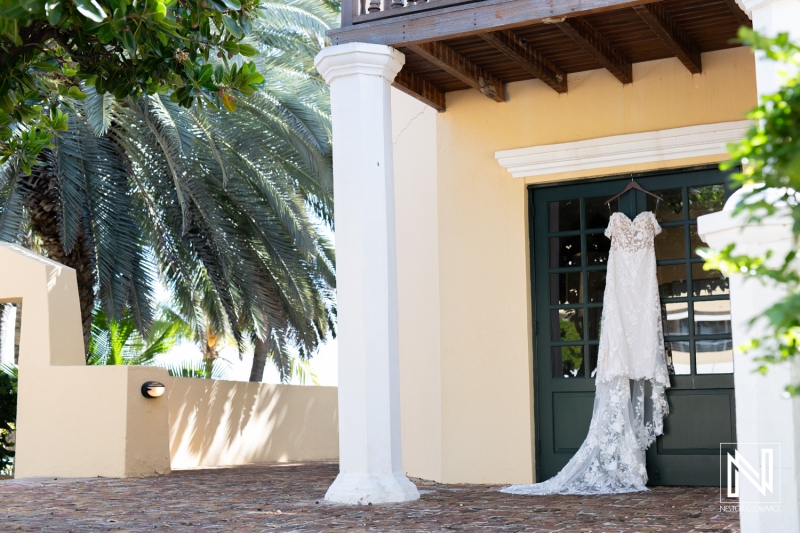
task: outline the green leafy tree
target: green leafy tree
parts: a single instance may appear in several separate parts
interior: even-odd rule
[[[759,106],[748,115],[756,122],[741,142],[730,147],[732,159],[722,167],[728,169],[741,165],[742,169],[732,177],[743,189],[743,196],[734,213],[748,217],[749,221],[756,224],[775,216],[782,208],[789,211],[794,221],[795,247],[784,257],[753,257],[740,253],[732,246],[716,252],[705,251],[707,269],[721,269],[728,272],[739,272],[781,287],[788,295],[768,309],[758,320],[766,320],[768,331],[765,337],[753,339],[745,348],[756,351],[762,363],[760,370],[766,373],[770,364],[786,362],[797,357],[800,352],[800,276],[797,269],[797,243],[800,238],[800,205],[796,191],[800,191],[800,45],[791,42],[785,33],[772,38],[762,36],[744,27],[740,32],[741,38],[771,59],[785,64],[791,74],[778,92],[763,97]],[[788,386],[788,393],[800,394],[800,383]]]
[[[261,78],[252,62],[239,64],[226,61],[238,55],[253,56],[257,49],[240,41],[248,33],[258,0],[63,0],[0,0],[0,62],[5,66],[0,76],[0,155],[13,158],[15,164],[27,175],[36,164],[39,152],[50,144],[54,133],[67,128],[64,98],[85,99],[84,86],[94,86],[99,94],[111,93],[116,98],[170,93],[171,100],[189,108],[197,98],[234,108],[234,94],[252,95]]]
[[[98,91],[112,87],[88,78],[75,82],[83,95],[61,94],[58,100],[68,112],[62,119],[68,128],[53,132],[27,176],[19,164],[21,156],[16,149],[0,171],[0,239],[18,242],[31,227],[48,256],[77,270],[85,337],[88,346],[95,295],[109,320],[119,320],[129,311],[139,333],[148,338],[153,320],[153,288],[158,277],[173,294],[175,308],[197,331],[230,336],[243,348],[255,338],[267,346],[265,352],[278,366],[285,380],[291,375],[288,347],[298,347],[303,358],[311,354],[336,324],[333,303],[334,249],[317,228],[332,221],[332,182],[328,91],[313,67],[313,56],[325,43],[324,32],[337,21],[336,10],[320,0],[266,2],[258,11],[244,5],[236,17],[251,36],[237,44],[240,50],[259,53],[247,64],[239,57],[189,54],[194,70],[184,68],[183,74],[201,84],[162,85],[158,92],[141,85],[125,95]],[[241,74],[245,68],[250,83],[222,91],[238,106],[235,112],[216,104],[215,93],[201,85],[218,82],[218,72]],[[231,48],[235,33],[209,10],[210,34]],[[168,6],[176,23],[193,28],[192,14],[180,15],[184,3]],[[195,104],[178,95],[190,85]],[[37,80],[50,78],[29,68]],[[244,89],[258,79],[258,91]],[[229,8],[216,14],[233,16]]]

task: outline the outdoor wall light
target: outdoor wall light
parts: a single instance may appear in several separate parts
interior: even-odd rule
[[[148,381],[143,384],[141,388],[141,392],[144,397],[149,398],[155,398],[159,397],[163,395],[166,389],[165,385],[159,382],[153,381]]]

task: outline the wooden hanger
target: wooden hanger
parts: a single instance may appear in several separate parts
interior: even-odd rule
[[[640,191],[650,196],[655,198],[660,201],[663,201],[663,198],[655,194],[648,191],[643,188],[636,182],[632,178],[630,183],[620,192],[614,196],[605,201],[605,205],[609,205],[612,201],[618,198],[630,190],[635,189]]]

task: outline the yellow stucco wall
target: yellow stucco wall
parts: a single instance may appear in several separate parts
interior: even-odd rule
[[[527,224],[527,184],[601,175],[590,171],[516,180],[495,161],[495,151],[703,124],[741,120],[756,101],[754,62],[750,51],[742,48],[703,54],[703,74],[691,75],[675,58],[634,65],[634,84],[624,86],[604,69],[569,76],[569,93],[559,95],[537,80],[509,84],[510,102],[497,104],[473,90],[447,94],[447,112],[438,115],[398,91],[393,92],[400,318],[401,405],[405,469],[409,474],[445,482],[519,483],[533,481],[532,347]],[[602,175],[691,165],[718,161],[712,157],[604,169]]]
[[[168,376],[164,368],[129,366],[86,366],[76,277],[74,270],[16,245],[0,242],[0,302],[23,302],[21,326],[15,469],[15,478],[41,477],[122,477],[143,476],[169,472],[167,409],[165,399],[145,399],[140,392],[142,383],[152,380],[162,381]]]
[[[169,412],[169,447],[172,468],[235,465],[279,461],[335,460],[338,456],[338,419],[336,387],[284,385],[185,378],[170,378],[166,381]]]

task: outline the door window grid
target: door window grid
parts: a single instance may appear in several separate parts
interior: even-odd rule
[[[556,201],[548,203],[549,222],[547,235],[550,254],[548,276],[551,281],[550,310],[550,326],[552,377],[560,379],[593,377],[597,363],[597,353],[599,342],[600,318],[607,260],[611,242],[603,235],[608,219],[618,206],[616,200],[610,209],[603,204],[604,197],[582,197],[576,200]],[[567,281],[566,287],[560,284]],[[572,286],[577,281],[578,287]]]
[[[694,251],[699,241],[696,230],[696,216],[722,208],[718,200],[724,201],[724,188],[720,185],[701,187],[684,187],[656,191],[666,199],[662,204],[647,196],[646,208],[655,212],[663,229],[661,241],[656,243],[658,272],[683,273],[683,278],[666,292],[659,281],[666,347],[678,374],[719,373],[732,373],[730,318],[726,281],[717,281],[701,269],[703,261]],[[552,378],[592,378],[596,369],[602,304],[602,288],[595,287],[604,277],[610,242],[603,234],[610,214],[618,210],[618,204],[604,212],[597,207],[603,197],[582,197],[578,199],[549,202],[548,209],[550,217],[547,236],[550,243],[551,315]],[[579,286],[566,285],[563,295],[553,298],[553,290],[561,291],[561,280],[572,284],[579,279]],[[697,198],[711,200],[710,205],[698,205]],[[563,214],[561,208],[565,204],[569,216]],[[559,261],[553,261],[553,253],[559,253]]]
[[[657,259],[657,269],[662,275],[670,269],[675,273],[683,271],[684,282],[682,287],[663,288],[663,277],[659,281],[666,348],[676,375],[686,375],[732,373],[732,343],[730,327],[730,309],[727,281],[722,279],[720,274],[704,271],[702,267],[704,261],[696,253],[694,248],[702,244],[696,230],[696,217],[723,208],[725,191],[723,185],[709,185],[700,187],[685,186],[677,188],[652,191],[666,199],[662,204],[649,196],[646,201],[647,210],[655,211],[662,229],[662,235],[672,233],[673,240],[679,233],[678,227],[683,231],[683,252],[680,258],[656,243]],[[667,205],[669,209],[666,213],[662,205]]]

